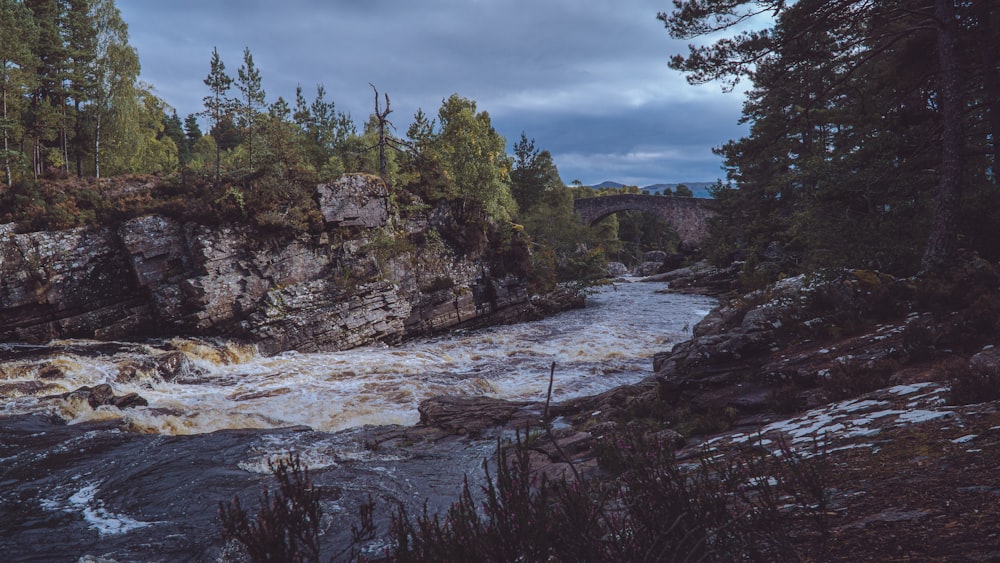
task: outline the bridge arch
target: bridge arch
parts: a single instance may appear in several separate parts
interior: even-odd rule
[[[614,213],[627,210],[636,210],[654,214],[664,219],[674,227],[680,237],[682,246],[698,249],[708,236],[708,220],[715,215],[714,206],[715,200],[707,198],[656,196],[640,194],[620,194],[614,195],[575,199],[574,210],[585,224],[591,226]]]

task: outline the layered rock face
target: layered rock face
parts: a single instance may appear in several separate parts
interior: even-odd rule
[[[237,338],[256,343],[263,353],[344,349],[377,341],[390,342],[479,320],[529,304],[526,283],[519,277],[494,271],[489,255],[458,252],[442,241],[438,231],[455,219],[447,207],[431,208],[404,218],[391,212],[387,188],[377,177],[353,174],[318,189],[317,198],[328,229],[321,234],[269,239],[245,227],[200,225],[158,216],[138,217],[113,228],[83,228],[60,232],[0,233],[0,341],[38,343],[58,338],[130,339],[177,334]]]

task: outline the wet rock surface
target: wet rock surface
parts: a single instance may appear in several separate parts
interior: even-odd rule
[[[224,549],[216,516],[220,502],[227,503],[237,496],[248,510],[255,513],[263,486],[274,486],[266,463],[296,452],[312,463],[309,476],[321,495],[324,561],[348,543],[358,506],[370,497],[379,504],[377,523],[383,532],[388,526],[388,515],[400,505],[413,514],[423,509],[424,498],[432,511],[447,508],[467,474],[475,487],[482,463],[496,447],[496,436],[473,440],[440,433],[422,436],[420,429],[359,430],[335,435],[296,429],[269,431],[226,431],[194,436],[152,436],[123,431],[119,422],[68,425],[45,416],[0,417],[0,484],[0,540],[6,561],[76,562],[85,556],[114,561],[216,561]]]

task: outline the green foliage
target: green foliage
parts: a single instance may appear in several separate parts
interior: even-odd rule
[[[31,11],[22,3],[11,0],[0,0],[0,97],[4,101],[0,108],[0,163],[3,167],[1,180],[9,186],[24,175],[24,168],[28,160],[23,150],[14,142],[24,131],[28,108],[25,95],[34,87],[35,78],[34,70],[38,62],[35,48],[38,37],[38,29],[33,20]]]
[[[621,250],[615,255],[609,256],[611,260],[633,265],[641,262],[644,252],[659,250],[671,253],[677,253],[679,246],[680,238],[675,229],[665,220],[658,216],[648,213],[630,210],[617,213],[618,229],[617,237],[621,243]]]
[[[479,203],[488,216],[501,223],[510,221],[516,212],[516,204],[510,191],[510,160],[506,153],[506,140],[493,129],[489,115],[485,112],[476,112],[476,103],[454,94],[442,103],[438,116],[440,130],[431,141],[431,150],[438,158],[448,179],[453,183],[458,194]]]
[[[29,230],[54,229],[67,229],[95,223],[105,210],[105,203],[94,186],[83,186],[69,193],[55,184],[47,182],[43,183],[25,181],[17,183],[9,189],[0,193],[0,222],[10,222],[17,221],[22,227]]]
[[[175,110],[169,117],[164,118],[163,123],[163,129],[161,135],[170,138],[174,143],[178,152],[178,160],[180,165],[184,165],[191,159],[191,151],[181,121]]]

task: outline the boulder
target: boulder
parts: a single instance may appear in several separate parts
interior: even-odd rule
[[[609,262],[606,267],[607,273],[609,277],[623,277],[629,274],[629,270],[623,263],[619,262]]]
[[[970,370],[975,374],[981,377],[991,377],[995,378],[1000,377],[1000,349],[992,346],[977,353],[970,358],[969,365]]]
[[[434,427],[456,434],[476,436],[482,434],[485,430],[499,426],[508,425],[524,426],[539,425],[542,417],[542,406],[537,403],[516,401],[509,401],[480,396],[476,397],[436,396],[421,402],[418,408],[420,415],[420,425]]]
[[[374,177],[356,174],[345,175],[332,184],[323,184],[318,187],[317,192],[321,212],[327,225],[342,227],[354,227],[373,228],[382,226],[387,222],[389,215],[388,190],[384,182]]]
[[[109,405],[114,406],[120,409],[130,408],[138,406],[148,406],[148,401],[135,393],[130,393],[120,396],[115,395],[110,385],[106,384],[99,384],[93,387],[85,386],[62,396],[63,398],[80,397],[85,399],[92,409],[96,409],[101,406]]]
[[[643,281],[649,281],[668,282],[671,291],[697,293],[709,295],[719,295],[735,291],[740,285],[739,276],[742,269],[742,263],[735,263],[725,268],[720,268],[712,265],[704,260],[693,265],[646,277]]]

